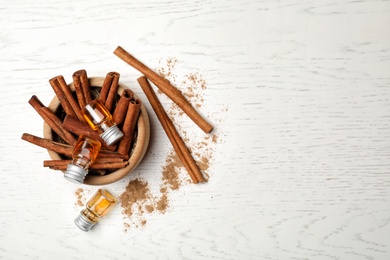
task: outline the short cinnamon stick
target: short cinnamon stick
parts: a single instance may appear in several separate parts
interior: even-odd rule
[[[76,115],[74,111],[61,86],[59,80],[62,76],[57,76],[49,80],[50,85],[51,85],[56,95],[64,110],[67,115],[76,116]]]
[[[86,136],[99,141],[102,145],[102,146],[111,151],[115,150],[117,146],[115,145],[107,146],[106,144],[97,132],[92,129],[85,121],[81,121],[74,117],[68,115],[64,118],[63,125],[64,129],[75,134],[79,136],[81,135]]]
[[[193,182],[196,183],[205,181],[205,180],[189,151],[184,142],[178,133],[172,122],[169,118],[162,106],[155,93],[149,83],[146,77],[143,76],[137,79],[137,80],[146,95],[162,126],[174,148],[179,158],[182,162],[184,166],[189,174]]]
[[[79,105],[80,105],[80,109],[82,109],[87,105],[85,104],[89,104],[92,100],[90,92],[90,86],[86,70],[79,70],[75,72],[74,72],[72,76],[74,85],[78,99]],[[82,120],[84,119],[79,119]]]
[[[29,103],[36,111],[42,118],[51,128],[54,132],[58,134],[63,140],[70,144],[75,144],[76,140],[71,133],[64,129],[61,120],[49,109],[45,106],[43,104],[36,95],[34,95],[30,98]]]
[[[129,89],[124,89],[116,106],[112,116],[113,117],[113,121],[118,125],[122,124],[126,116],[126,115],[130,101],[132,101],[134,97],[134,93]]]
[[[133,143],[134,131],[137,124],[137,121],[139,116],[142,103],[141,101],[137,99],[138,100],[132,101],[128,104],[128,106],[126,116],[124,122],[123,121],[122,131],[124,135],[122,139],[120,141],[118,148],[118,152],[121,154],[129,154],[130,149]]]
[[[99,95],[99,98],[103,103],[107,109],[111,112],[112,110],[115,99],[119,85],[119,81],[120,75],[118,72],[111,72],[107,73],[106,77],[103,83],[101,91]]]
[[[74,72],[72,76],[73,80],[73,84],[75,89],[76,94],[80,108],[83,109],[86,105],[86,103],[82,87],[81,86],[80,76],[78,72]]]
[[[118,46],[113,53],[125,62],[136,69],[143,74],[149,79],[163,92],[183,110],[205,133],[211,132],[213,128],[191,105],[188,101],[182,94],[182,93],[159,75],[134,57],[123,49],[122,47]]]
[[[71,156],[73,150],[73,146],[70,145],[57,142],[47,139],[38,137],[24,132],[21,139],[41,147],[67,156]]]

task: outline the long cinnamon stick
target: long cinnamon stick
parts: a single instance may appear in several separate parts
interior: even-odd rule
[[[129,152],[133,142],[134,132],[140,112],[142,102],[141,101],[137,99],[136,101],[133,101],[128,104],[128,107],[125,119],[123,123],[122,130],[122,131],[124,135],[122,139],[120,141],[118,148],[118,152],[121,154],[129,154]]]
[[[73,152],[74,146],[53,141],[48,139],[35,136],[27,133],[23,133],[21,139],[41,147],[67,156],[71,156],[72,152]],[[115,152],[104,150],[100,150],[98,156],[98,158],[120,158],[124,160],[128,160],[130,156],[117,153],[119,152]]]
[[[126,115],[130,101],[132,101],[134,97],[134,93],[129,89],[124,89],[117,104],[116,105],[115,109],[112,115],[113,121],[118,125],[122,124],[126,116]]]
[[[118,46],[113,53],[121,59],[136,69],[143,74],[149,79],[163,92],[171,99],[192,119],[205,133],[209,133],[213,128],[191,105],[178,89],[177,89],[155,72],[149,68],[130,54],[123,49],[122,47]]]
[[[194,160],[184,142],[178,133],[172,122],[169,118],[162,106],[155,93],[149,83],[146,77],[143,76],[137,79],[137,80],[146,95],[162,126],[173,146],[179,158],[187,170],[193,182],[196,183],[205,181],[205,180]]]
[[[34,95],[30,98],[29,103],[43,119],[51,128],[54,132],[58,134],[63,140],[70,144],[75,144],[76,140],[71,133],[64,129],[61,120],[49,109],[45,106],[43,104],[36,95]]]
[[[115,158],[97,158],[95,162],[88,167],[91,169],[112,169],[121,168],[125,167],[128,163],[128,161],[124,161],[123,159]],[[45,167],[49,167],[53,169],[64,170],[66,170],[68,164],[72,162],[72,160],[68,159],[64,159],[66,160],[47,160],[43,161],[43,166]]]
[[[112,110],[115,99],[119,85],[119,81],[120,75],[118,72],[111,72],[107,73],[106,77],[103,83],[101,91],[99,95],[99,98],[103,103],[107,109],[111,112]]]

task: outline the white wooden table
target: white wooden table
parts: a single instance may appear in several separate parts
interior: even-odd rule
[[[0,11],[1,154],[0,195],[0,259],[293,259],[390,259],[390,2],[385,0],[371,1],[322,0],[264,1],[109,1],[17,1],[2,1]],[[26,102],[35,93],[47,106],[54,94],[47,80],[61,74],[70,83],[72,72],[85,68],[90,76],[103,76],[110,71],[121,72],[121,82],[131,87],[144,102],[149,112],[152,132],[150,146],[141,164],[123,180],[103,187],[121,195],[129,181],[138,178],[148,182],[152,191],[157,193],[161,182],[161,172],[171,145],[136,80],[141,75],[111,53],[119,44],[150,67],[157,68],[172,57],[178,60],[173,71],[178,85],[188,73],[198,73],[206,83],[206,88],[201,90],[203,101],[199,111],[215,126],[214,133],[219,139],[212,146],[208,184],[186,184],[169,193],[170,206],[165,214],[155,213],[144,215],[147,224],[125,230],[125,218],[119,205],[90,232],[82,232],[72,222],[82,208],[76,206],[75,185],[65,181],[59,173],[42,167],[42,161],[49,159],[47,151],[19,139],[24,131],[42,137],[42,120]],[[193,143],[204,140],[205,134],[183,115],[177,121]],[[99,187],[83,186],[86,198]],[[161,95],[165,108],[171,103]]]

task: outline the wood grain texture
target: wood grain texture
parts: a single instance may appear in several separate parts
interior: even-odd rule
[[[0,43],[1,123],[0,160],[3,169],[0,178],[0,259],[278,259],[390,259],[390,51],[390,2],[385,0],[369,1],[326,0],[260,1],[134,1],[130,3],[121,0],[105,1],[17,1],[0,4]],[[92,232],[83,233],[75,228],[73,221],[81,208],[75,206],[75,186],[42,166],[42,161],[49,158],[48,152],[19,140],[24,131],[41,137],[43,123],[26,102],[35,93],[46,106],[54,96],[47,79],[62,74],[69,83],[74,70],[85,69],[90,77],[103,76],[110,71],[120,71],[122,82],[132,88],[143,101],[148,111],[153,111],[135,81],[141,75],[112,54],[117,45],[123,46],[151,68],[159,67],[159,61],[173,56],[179,61],[174,72],[181,75],[195,71],[199,72],[208,83],[204,93],[204,103],[199,112],[211,120],[218,139],[209,172],[210,180],[206,185],[186,185],[170,195],[170,209],[164,214],[150,214],[145,226],[124,231],[122,208],[116,207]],[[150,114],[151,133],[149,150],[133,175],[121,181],[105,187],[120,195],[131,178],[140,177],[148,181],[152,190],[159,190],[161,168],[171,147],[156,117]],[[204,133],[195,129],[193,122],[179,117],[181,131],[188,131],[195,141],[202,140]],[[85,187],[86,196],[94,194],[94,187]],[[163,105],[168,106],[170,101],[163,100]]]

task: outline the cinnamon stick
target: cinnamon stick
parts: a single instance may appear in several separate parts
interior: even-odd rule
[[[68,115],[64,118],[63,125],[64,129],[65,129],[79,136],[81,135],[86,136],[99,141],[102,145],[102,146],[111,151],[115,150],[117,146],[115,145],[107,146],[106,144],[97,132],[92,129],[85,121],[81,121],[74,117]]]
[[[123,49],[123,48],[119,46],[115,49],[114,54],[146,76],[152,82],[173,101],[194,121],[205,133],[209,133],[213,128],[191,105],[178,89],[177,89],[155,72],[149,68],[130,54]]]
[[[21,139],[36,145],[47,149],[67,156],[71,156],[74,147],[70,145],[57,142],[47,139],[38,137],[24,132]]]
[[[118,125],[120,125],[124,120],[125,119],[128,108],[129,103],[133,100],[134,96],[134,93],[129,89],[124,89],[116,106],[112,116],[113,117],[113,121]]]
[[[90,165],[90,169],[110,169],[121,168],[127,165],[129,161],[124,161],[123,159],[117,158],[97,158],[95,162],[94,163]],[[43,166],[45,167],[49,167],[55,169],[66,170],[68,164],[69,164],[73,161],[70,159],[66,159],[62,160],[47,160],[43,161]]]
[[[107,109],[111,112],[112,110],[115,99],[119,85],[119,81],[120,75],[118,72],[111,72],[107,73],[106,77],[103,83],[101,91],[99,95],[99,98],[103,103]]]
[[[43,104],[36,95],[34,95],[30,98],[29,103],[36,111],[42,118],[51,128],[54,132],[58,134],[63,140],[70,144],[75,144],[76,140],[71,133],[64,129],[63,126],[62,121],[49,109],[45,106]]]
[[[21,139],[46,149],[71,157],[72,151],[73,153],[74,146],[57,142],[56,142],[52,140],[35,136],[27,133],[23,133]],[[98,156],[98,158],[120,158],[124,160],[128,160],[130,156],[117,153],[119,152],[115,152],[104,150],[100,150]]]
[[[129,152],[133,142],[134,132],[140,112],[141,107],[142,103],[141,101],[137,99],[137,100],[129,102],[125,119],[123,123],[122,130],[122,131],[124,135],[122,139],[120,141],[118,148],[118,152],[121,154],[129,154]]]
[[[174,148],[179,158],[182,162],[194,183],[204,182],[205,180],[194,160],[184,142],[178,133],[172,122],[169,118],[152,88],[149,83],[146,77],[143,76],[137,79],[137,80],[146,95],[162,126]]]
[[[79,75],[80,74],[75,72],[72,76],[73,80],[73,84],[75,89],[76,94],[80,108],[83,109],[86,105],[86,103],[82,87],[81,88],[81,83]]]
[[[59,80],[62,76],[58,76],[49,80],[49,82],[53,89],[56,95],[64,110],[67,115],[76,116],[75,112],[74,111],[61,86]]]
[[[79,70],[75,72],[74,72],[72,76],[74,85],[78,99],[79,104],[81,109],[82,109],[88,104],[92,101],[91,95],[90,92],[90,86],[86,70]],[[83,121],[85,119],[83,119],[78,118]]]

